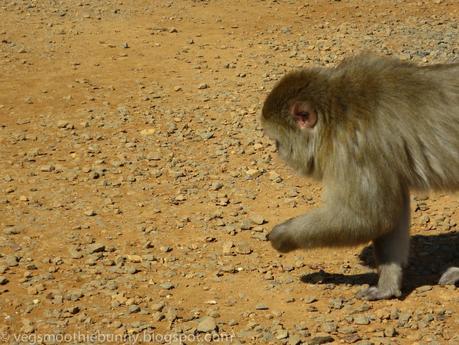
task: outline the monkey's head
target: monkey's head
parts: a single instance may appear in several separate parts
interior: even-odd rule
[[[261,121],[266,134],[275,141],[279,155],[293,168],[302,174],[321,178],[322,172],[316,159],[319,142],[319,133],[323,123],[321,116],[322,111],[318,99],[325,90],[315,89],[314,85],[324,85],[317,79],[321,79],[320,70],[302,70],[304,71],[293,72],[285,76],[278,82],[265,100],[262,111]]]

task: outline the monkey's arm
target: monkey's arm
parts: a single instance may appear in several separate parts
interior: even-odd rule
[[[394,228],[403,211],[404,200],[408,197],[396,179],[375,175],[370,177],[363,174],[350,176],[344,181],[336,182],[329,186],[325,196],[325,205],[310,212],[287,221],[276,226],[268,237],[274,248],[281,252],[288,252],[295,249],[331,246],[345,246],[368,242],[389,232]]]
[[[275,227],[269,236],[272,245],[281,252],[287,252],[295,249],[325,246],[334,246],[351,245],[373,240],[376,259],[378,265],[379,277],[378,284],[358,293],[358,297],[370,300],[384,299],[401,296],[402,268],[407,261],[409,249],[409,195],[407,190],[393,178],[385,179],[380,175],[373,174],[374,178],[370,181],[363,176],[356,182],[356,175],[349,177],[348,183],[335,184],[338,188],[332,188],[328,193],[325,206],[314,210],[309,213],[292,219]],[[451,281],[459,276],[457,272],[449,275],[445,274],[445,281]]]
[[[325,207],[314,210],[308,213],[291,219],[275,226],[269,235],[269,239],[275,249],[281,252],[288,252],[293,250],[302,248],[304,249],[318,247],[348,246],[368,242],[377,237],[380,233],[378,227],[352,211],[342,204],[337,210],[332,207]]]

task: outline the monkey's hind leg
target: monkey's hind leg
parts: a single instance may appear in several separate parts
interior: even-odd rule
[[[376,260],[378,266],[379,278],[377,286],[372,287],[358,293],[358,297],[368,300],[374,300],[387,299],[401,296],[401,291],[403,271],[403,266],[408,262],[409,246],[409,230],[410,216],[409,197],[407,196],[403,206],[403,211],[398,223],[392,231],[378,238],[373,241]]]
[[[439,281],[439,284],[442,285],[453,285],[458,282],[459,282],[459,267],[450,267],[441,277]]]

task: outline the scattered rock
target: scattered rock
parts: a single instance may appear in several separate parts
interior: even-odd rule
[[[85,215],[90,217],[93,216],[97,215],[97,212],[96,211],[91,209],[92,210],[88,210],[84,212]]]
[[[14,226],[6,226],[3,231],[4,234],[9,235],[15,235],[19,234],[23,231],[22,227]]]
[[[104,245],[100,243],[94,243],[89,245],[88,244],[87,250],[89,254],[99,253],[100,252],[104,252],[106,248],[105,245]]]
[[[8,255],[4,257],[4,263],[5,263],[7,267],[15,267],[19,265],[19,258],[17,256],[13,255]]]
[[[367,316],[361,315],[357,315],[355,316],[354,317],[354,323],[358,325],[368,325],[370,322],[370,318]]]
[[[206,333],[209,332],[216,330],[217,328],[216,322],[214,318],[209,316],[206,316],[200,319],[196,329],[197,329],[198,332]]]
[[[289,333],[288,331],[284,329],[281,329],[277,331],[275,337],[278,341],[279,340],[285,339],[289,337]]]
[[[174,284],[173,284],[170,282],[166,282],[161,284],[160,283],[160,287],[165,290],[170,290],[175,288]]]
[[[267,305],[263,304],[257,304],[256,306],[256,310],[268,310],[269,308]]]
[[[250,220],[254,223],[258,225],[261,225],[265,223],[266,221],[264,217],[258,214],[253,214],[252,216],[251,214]]]
[[[314,337],[310,340],[308,342],[309,345],[319,345],[334,342],[334,338],[328,335],[324,336],[316,336]]]
[[[145,136],[150,136],[155,134],[156,133],[156,129],[154,128],[147,128],[140,131],[141,136],[142,135]]]
[[[223,255],[232,255],[233,253],[233,252],[232,248],[234,247],[234,243],[231,241],[226,241],[223,245]]]
[[[128,307],[128,311],[131,315],[133,313],[137,313],[141,310],[140,306],[136,305],[137,304],[133,304]]]
[[[252,249],[249,245],[249,244],[245,242],[241,242],[236,245],[236,251],[238,254],[247,255],[252,253]]]
[[[336,66],[342,58],[364,47],[381,55],[395,55],[422,65],[457,60],[458,6],[455,1],[422,1],[405,6],[402,1],[382,2],[366,7],[363,1],[348,2],[252,1],[248,12],[236,2],[192,1],[189,11],[183,2],[87,1],[10,1],[1,2],[0,73],[6,82],[0,98],[0,136],[2,163],[0,171],[0,334],[35,335],[81,329],[90,335],[102,330],[115,336],[159,335],[177,336],[175,345],[193,342],[187,337],[202,332],[215,343],[225,343],[224,334],[231,335],[231,343],[296,345],[312,343],[383,344],[402,343],[459,344],[455,320],[458,299],[455,286],[417,286],[407,301],[363,302],[353,297],[356,287],[348,283],[365,271],[358,260],[366,261],[367,247],[359,259],[345,251],[327,259],[327,251],[316,257],[314,251],[279,254],[266,242],[274,220],[278,223],[319,206],[323,184],[297,175],[279,157],[275,144],[259,121],[265,96],[288,70],[306,67]],[[412,240],[414,262],[408,267],[415,277],[432,277],[455,260],[459,203],[456,194],[413,192],[413,224],[418,235]],[[256,30],[248,30],[247,24],[256,20]]]

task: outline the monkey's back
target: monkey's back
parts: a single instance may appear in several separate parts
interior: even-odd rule
[[[346,113],[349,121],[358,121],[365,124],[363,139],[359,142],[364,148],[362,154],[368,154],[370,160],[379,155],[379,162],[386,165],[385,169],[392,169],[399,172],[405,184],[412,188],[429,189],[459,189],[459,64],[437,65],[422,67],[392,59],[365,55],[356,57],[342,63],[336,70],[337,74],[351,90],[347,93],[347,97],[354,97],[347,102],[352,105]],[[363,102],[372,103],[369,106]]]

